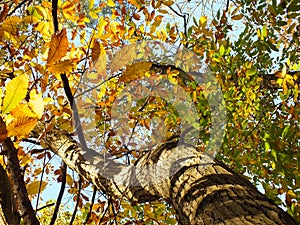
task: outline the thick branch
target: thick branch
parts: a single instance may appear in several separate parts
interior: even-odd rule
[[[5,154],[6,152],[8,162],[7,163],[7,168],[12,178],[12,181],[13,187],[18,205],[21,213],[21,217],[22,217],[25,223],[25,224],[38,225],[39,223],[36,216],[30,201],[28,197],[28,195],[20,166],[19,161],[17,154],[17,152],[18,152],[10,138],[6,138],[4,142],[2,143]]]
[[[19,225],[20,221],[20,218],[18,214],[15,202],[14,197],[13,191],[10,184],[9,179],[6,172],[0,163],[0,224],[5,225]]]

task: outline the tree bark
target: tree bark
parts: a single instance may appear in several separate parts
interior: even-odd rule
[[[16,204],[14,199],[14,195],[9,179],[5,170],[0,163],[0,215],[0,224],[3,225],[19,225],[20,221],[20,218],[18,214]]]
[[[250,182],[224,165],[205,154],[197,152],[192,146],[178,145],[178,141],[171,141],[163,143],[159,146],[138,159],[134,166],[129,167],[116,163],[107,168],[114,168],[114,176],[115,180],[108,179],[107,176],[112,174],[104,174],[103,169],[109,164],[113,164],[113,162],[108,162],[106,158],[96,154],[93,156],[91,153],[87,154],[85,150],[80,149],[72,137],[55,128],[47,129],[45,123],[39,123],[33,133],[33,137],[43,136],[43,140],[48,147],[62,158],[70,168],[76,171],[85,178],[90,181],[101,191],[112,194],[116,197],[126,197],[130,200],[138,202],[151,201],[157,199],[162,198],[169,202],[176,211],[176,215],[180,224],[210,225],[215,224],[264,224],[273,225],[277,224],[296,225],[296,221],[289,215],[256,189]],[[126,178],[128,183],[121,183],[115,182],[119,177]],[[44,130],[48,130],[46,134]],[[155,167],[152,165],[160,165]]]

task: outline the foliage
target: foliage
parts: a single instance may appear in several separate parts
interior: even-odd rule
[[[161,133],[159,128],[165,126],[168,131],[165,135],[165,140],[180,132],[181,119],[173,106],[162,98],[141,98],[131,110],[122,133],[135,134],[137,139],[128,140],[129,146],[124,146],[111,120],[111,107],[119,93],[132,81],[144,77],[152,77],[159,81],[163,77],[181,86],[192,99],[200,116],[200,123],[192,125],[202,127],[197,147],[202,151],[209,137],[210,111],[201,89],[190,79],[187,83],[181,70],[168,68],[163,71],[149,62],[130,63],[124,69],[115,64],[110,67],[119,69],[108,71],[103,65],[110,62],[106,54],[117,51],[126,43],[135,43],[142,40],[157,40],[175,45],[183,45],[197,54],[207,63],[221,85],[227,109],[227,125],[222,147],[217,157],[238,172],[250,176],[255,184],[261,184],[267,196],[280,205],[284,206],[293,217],[300,221],[300,152],[300,104],[299,100],[300,70],[299,48],[300,44],[300,9],[298,1],[230,1],[215,6],[208,1],[204,6],[192,1],[152,0],[58,1],[58,22],[52,13],[53,2],[39,0],[27,1],[1,1],[0,26],[0,76],[1,80],[0,97],[1,117],[5,123],[0,123],[0,142],[10,138],[18,151],[18,155],[30,199],[40,199],[40,193],[47,189],[49,182],[62,182],[63,170],[57,167],[55,156],[46,149],[42,138],[33,145],[29,135],[38,120],[51,121],[49,127],[56,126],[73,135],[72,109],[65,94],[66,87],[62,74],[67,78],[71,93],[76,94],[82,77],[88,72],[87,78],[96,85],[103,81],[96,95],[95,117],[99,134],[90,133],[91,139],[85,141],[96,143],[104,142],[107,151],[117,157],[123,157],[128,162],[136,160],[142,153],[135,150],[142,146],[149,146]],[[174,213],[168,204],[160,201],[133,205],[122,199],[114,199],[102,193],[98,201],[91,205],[91,195],[82,194],[85,189],[90,193],[91,186],[87,181],[80,182],[69,172],[66,177],[68,192],[77,204],[79,212],[74,224],[82,224],[91,208],[89,222],[107,224],[111,221],[124,224],[176,224]],[[39,211],[39,218],[42,224],[48,224],[52,215],[52,207]],[[65,209],[56,224],[68,224],[72,217],[71,210]],[[183,12],[189,7],[197,11],[201,6],[212,9],[201,14],[193,13],[189,15]],[[130,52],[123,52],[115,62],[123,63],[123,56],[130,57]],[[4,155],[0,162],[5,168],[8,160]],[[87,132],[91,125],[83,121],[82,126]],[[57,21],[59,30],[54,25]]]

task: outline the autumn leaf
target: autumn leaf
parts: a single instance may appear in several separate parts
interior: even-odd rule
[[[47,185],[48,183],[44,181],[34,181],[30,183],[26,186],[28,194],[31,195],[33,195],[38,194],[38,193],[43,191]]]
[[[7,132],[6,125],[2,118],[0,118],[0,143],[6,139],[7,137]]]
[[[0,22],[2,22],[4,20],[8,13],[9,12],[9,8],[7,3],[6,2],[3,6],[3,9],[0,14]]]
[[[243,15],[241,14],[237,14],[239,15],[235,15],[230,18],[233,20],[239,20],[243,18]]]
[[[110,7],[114,7],[116,5],[114,1],[112,0],[108,0],[107,3],[108,6]]]
[[[63,60],[65,61],[61,61],[54,64],[48,67],[48,71],[54,74],[57,74],[68,73],[72,71],[74,65],[73,64],[72,60]]]
[[[123,48],[119,51],[117,53],[110,65],[111,71],[113,73],[121,69],[122,69],[122,67],[127,65],[128,63],[132,63],[134,59],[138,58],[137,57],[136,48],[136,46],[132,45],[128,46],[127,44],[126,46],[122,47]]]
[[[91,48],[92,52],[91,54],[92,60],[94,62],[99,58],[101,51],[101,47],[99,42],[98,41],[94,41],[94,45],[92,49]]]
[[[68,173],[66,176],[66,181],[69,186],[72,186],[73,182],[73,180],[72,175],[71,177]]]
[[[14,78],[7,84],[6,91],[3,102],[2,114],[3,112],[4,114],[9,112],[17,106],[22,99],[24,99],[27,93],[28,83],[29,81],[27,76],[25,75],[21,75],[19,76]]]
[[[11,109],[10,115],[11,115],[15,118],[20,117],[22,114],[22,116],[33,117],[37,117],[35,113],[30,109],[29,104],[30,103],[22,103],[18,104],[12,111]]]
[[[66,31],[66,28],[64,28],[61,32],[56,34],[52,36],[52,38],[50,42],[50,47],[47,60],[47,64],[50,64],[56,62],[66,55],[66,54],[68,51],[68,46],[69,44]]]
[[[97,77],[101,77],[99,78],[106,76],[106,63],[107,63],[106,59],[106,55],[104,54],[102,55],[100,55],[96,61],[95,66],[94,66],[97,72]],[[89,77],[88,75],[87,77]]]
[[[35,126],[37,121],[37,118],[35,117],[21,116],[20,114],[20,117],[15,118],[12,122],[8,124],[7,128],[9,137],[13,136],[20,137],[24,137],[30,133]]]
[[[138,62],[131,65],[127,67],[125,71],[119,79],[120,82],[130,82],[130,81],[138,79],[144,77],[146,72],[149,71],[152,65],[152,63],[151,62],[147,62],[141,61],[143,62]]]
[[[33,92],[30,92],[30,96],[29,105],[31,109],[36,115],[39,119],[42,117],[44,110],[44,102],[42,97],[42,93],[36,93],[35,91],[31,91]]]

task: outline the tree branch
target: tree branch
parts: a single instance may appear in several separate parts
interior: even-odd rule
[[[9,179],[5,170],[0,163],[0,206],[1,204],[0,211],[1,209],[0,216],[0,221],[2,225],[19,225],[20,221],[20,217],[17,211],[13,190],[12,190]]]
[[[6,138],[2,144],[3,146],[4,151],[6,154],[8,162],[7,163],[7,167],[8,171],[12,178],[12,183],[16,198],[17,203],[19,207],[21,213],[21,217],[22,217],[25,223],[25,224],[38,225],[40,224],[36,216],[30,201],[28,197],[28,195],[23,177],[22,171],[21,171],[18,157],[17,153],[18,151],[14,146],[14,145],[10,138]],[[0,120],[3,122],[2,118],[0,116]]]
[[[50,225],[54,225],[55,221],[57,218],[59,209],[64,192],[66,183],[67,166],[68,165],[64,162],[63,161],[62,170],[62,178],[60,191],[56,202],[55,208],[53,214],[53,215],[49,224]]]

